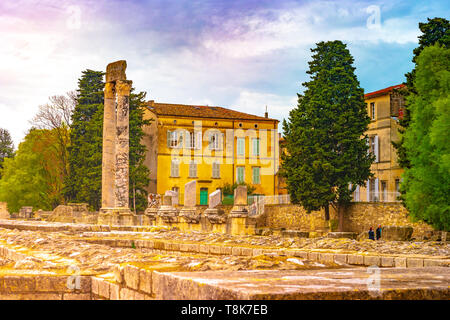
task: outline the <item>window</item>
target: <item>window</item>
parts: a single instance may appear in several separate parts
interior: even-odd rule
[[[179,177],[179,161],[177,160],[172,160],[171,165],[171,177]]]
[[[369,152],[375,155],[375,162],[379,162],[379,140],[377,135],[370,137],[369,138]]]
[[[218,133],[213,133],[210,135],[210,139],[209,146],[210,150],[220,150],[220,134]]]
[[[255,138],[253,139],[252,140],[252,152],[253,156],[259,156],[260,152],[260,146],[259,139]]]
[[[185,148],[190,149],[199,149],[201,148],[202,134],[201,132],[192,132],[186,131],[185,134],[186,135]]]
[[[399,200],[397,199],[400,195],[400,179],[395,179],[395,190],[396,194],[395,196],[395,200]]]
[[[245,167],[241,166],[239,167],[237,167],[237,172],[236,177],[237,183],[241,183],[245,182],[245,174],[244,176],[245,171]]]
[[[252,183],[255,184],[259,184],[261,183],[260,176],[260,167],[253,167],[252,170]]]
[[[213,162],[212,167],[212,178],[220,178],[220,163],[216,162]]]
[[[196,178],[197,176],[197,163],[193,160],[192,160],[189,165],[189,177],[192,178]]]
[[[376,103],[372,102],[370,104],[370,114],[371,120],[375,120],[375,104]]]
[[[183,139],[182,134],[179,133],[181,132],[175,131],[167,131],[167,143],[168,147],[175,148],[182,147]]]
[[[244,156],[245,154],[245,138],[237,138],[237,155],[240,156]]]

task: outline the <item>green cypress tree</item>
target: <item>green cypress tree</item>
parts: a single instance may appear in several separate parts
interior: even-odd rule
[[[1,170],[3,167],[3,165],[5,158],[12,158],[14,155],[14,145],[10,134],[8,130],[1,128],[0,129],[0,179],[2,176]]]
[[[409,93],[417,93],[414,81],[416,73],[417,59],[421,52],[427,47],[435,44],[439,44],[447,48],[450,48],[450,22],[444,18],[437,18],[429,19],[427,23],[419,23],[419,28],[422,33],[419,37],[419,46],[413,50],[413,57],[412,61],[415,65],[412,71],[406,74],[405,73],[407,90],[402,90],[403,95],[407,97]],[[397,151],[399,165],[404,168],[410,167],[410,163],[404,146],[404,135],[409,125],[411,117],[410,113],[410,109],[408,105],[408,99],[404,109],[403,119],[398,122],[402,126],[399,128],[400,140],[396,142],[391,142]]]
[[[101,206],[102,155],[102,146],[104,103],[104,85],[102,72],[88,70],[84,71],[79,83],[77,104],[72,117],[71,134],[71,144],[69,148],[69,162],[70,172],[65,184],[65,195],[69,201],[80,202],[87,202],[97,211]],[[129,100],[130,110],[129,118],[130,126],[130,150],[129,154],[130,164],[130,206],[134,211],[134,203],[137,211],[145,210],[147,203],[147,193],[146,188],[149,182],[149,170],[144,164],[146,147],[140,142],[144,135],[143,127],[151,122],[143,119],[146,92],[135,93],[132,87]]]
[[[102,147],[103,109],[104,95],[103,90],[104,86],[103,77],[104,73],[87,69],[87,70],[82,72],[82,77],[79,79],[77,92],[78,94],[76,106],[72,115],[72,122],[70,128],[70,144],[68,148],[69,160],[69,174],[65,180],[65,184],[64,193],[67,200],[71,202],[86,202],[95,209],[98,210],[101,202],[101,181]]]
[[[412,217],[425,221],[438,229],[450,231],[450,196],[449,192],[450,182],[450,145],[448,141],[448,134],[450,130],[450,49],[435,45],[424,49],[416,59],[417,65],[414,80],[415,91],[409,95],[408,102],[410,109],[411,118],[409,126],[404,136],[405,140],[404,145],[407,157],[410,161],[410,167],[405,168],[404,181],[401,186],[404,202]]]
[[[300,203],[308,212],[325,208],[325,218],[329,220],[329,205],[335,205],[338,210],[350,202],[351,196],[357,185],[362,185],[371,176],[370,169],[374,156],[368,153],[367,136],[363,134],[367,129],[370,122],[364,100],[364,93],[354,73],[353,58],[345,45],[341,41],[319,42],[316,48],[312,49],[313,55],[307,72],[310,76],[310,81],[302,84],[306,89],[303,95],[298,94],[298,106],[290,112],[289,119],[283,123],[284,134],[286,141],[287,152],[283,156],[282,175],[286,177],[288,190],[294,203]]]

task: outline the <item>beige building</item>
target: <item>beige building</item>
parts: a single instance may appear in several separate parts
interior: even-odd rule
[[[403,170],[398,164],[396,151],[392,144],[392,141],[398,141],[398,137],[399,119],[403,116],[404,106],[404,99],[399,90],[404,89],[405,85],[397,85],[366,94],[365,98],[368,113],[371,119],[367,133],[369,138],[370,151],[373,152],[376,158],[371,167],[374,177],[368,180],[365,187],[358,187],[354,195],[354,201],[385,202],[393,202],[398,201],[400,180]]]

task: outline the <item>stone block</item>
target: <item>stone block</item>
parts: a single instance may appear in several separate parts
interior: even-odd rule
[[[184,199],[184,206],[189,207],[195,207],[196,203],[196,195],[197,183],[196,179],[185,184]]]
[[[406,258],[402,257],[396,257],[394,258],[395,266],[396,267],[400,267],[405,268],[407,267],[407,263]]]
[[[364,265],[364,256],[362,255],[352,254],[348,254],[347,257],[348,264],[355,265]]]
[[[120,291],[120,300],[134,300],[135,296],[135,291],[127,288],[121,288]]]
[[[232,255],[232,248],[234,247],[226,246],[221,246],[220,249],[220,254],[225,255]]]
[[[449,259],[443,260],[445,259],[424,259],[424,267],[450,267],[450,261]]]
[[[320,253],[319,258],[319,262],[324,263],[333,263],[334,261],[334,254],[332,253]]]
[[[253,252],[253,249],[251,248],[242,247],[241,250],[241,255],[246,256],[252,256]]]
[[[125,285],[129,288],[131,288],[137,290],[139,289],[139,281],[140,269],[134,266],[130,265],[126,265],[125,267],[124,265],[124,277]]]
[[[382,239],[384,240],[401,241],[405,241],[410,240],[413,233],[413,228],[409,226],[386,226],[382,227]]]
[[[149,294],[153,293],[152,292],[152,272],[148,270],[141,269],[140,272],[139,290]]]
[[[416,268],[417,267],[424,267],[424,259],[422,258],[407,258],[407,265],[408,269],[410,267]]]
[[[234,205],[237,206],[241,205],[246,206],[247,204],[247,186],[243,185],[239,185],[234,191]]]
[[[62,300],[92,300],[91,298],[91,294],[87,293],[64,293],[63,296]]]
[[[12,293],[19,292],[34,292],[36,289],[36,282],[34,277],[9,276],[3,276],[0,285],[0,292]]]
[[[232,255],[236,256],[240,256],[241,254],[242,248],[240,247],[232,247]]]
[[[44,292],[65,292],[72,291],[68,286],[68,277],[46,276],[37,276],[36,279],[36,287],[39,291]]]
[[[209,204],[208,204],[210,209],[214,209],[215,208],[220,204],[222,200],[221,199],[221,190],[217,190],[213,192],[209,195]]]
[[[209,253],[214,254],[220,255],[221,251],[221,246],[215,245],[210,245],[209,248]]]
[[[304,259],[308,259],[308,252],[300,250],[294,249],[295,250],[291,250],[290,253],[291,254],[296,257],[300,257]]]
[[[381,260],[380,256],[364,256],[364,265],[369,266],[380,266],[381,264]]]
[[[109,283],[110,287],[110,300],[120,300],[120,286],[116,284],[113,283]]]
[[[393,267],[395,266],[395,262],[394,257],[386,257],[382,256],[381,259],[381,266],[384,267]]]
[[[139,292],[135,292],[134,295],[134,300],[145,300],[145,295]]]
[[[258,256],[263,254],[263,250],[261,249],[253,249],[252,256]]]
[[[97,295],[99,295],[99,282],[103,280],[97,277],[92,277],[91,283],[92,293],[92,294]]]
[[[199,245],[199,252],[205,254],[209,254],[209,245]]]
[[[105,82],[112,82],[120,80],[126,80],[126,74],[125,72],[127,65],[125,60],[121,60],[114,62],[107,65],[106,70]]]
[[[102,297],[103,298],[109,299],[110,297],[110,287],[109,282],[103,279],[100,279],[99,283],[98,281],[98,295]]]
[[[329,232],[327,235],[328,238],[341,238],[356,239],[358,235],[358,233],[354,232]]]
[[[308,252],[308,259],[312,261],[318,261],[319,259],[319,253],[317,252]]]
[[[180,251],[183,252],[188,252],[189,250],[189,244],[183,243],[181,243],[180,246]]]
[[[154,247],[154,242],[151,240],[144,240],[144,247],[146,248],[153,249]]]
[[[189,244],[189,250],[188,250],[189,252],[198,253],[199,251],[199,244]]]
[[[347,263],[347,254],[335,254],[334,257],[334,261],[338,263],[348,264]]]

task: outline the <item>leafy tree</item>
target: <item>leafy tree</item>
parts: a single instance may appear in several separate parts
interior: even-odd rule
[[[370,167],[374,159],[373,155],[368,153],[367,135],[364,134],[370,122],[364,100],[364,93],[354,72],[353,59],[345,44],[340,41],[319,42],[316,48],[312,49],[313,55],[307,72],[310,76],[310,81],[302,84],[306,89],[303,95],[298,94],[298,106],[290,112],[289,119],[283,123],[284,136],[286,140],[286,152],[282,156],[283,161],[281,170],[281,174],[286,178],[287,186],[292,202],[301,204],[308,212],[325,208],[325,219],[329,220],[329,205],[335,205],[341,214],[340,207],[348,204],[357,185],[362,185],[371,176]]]
[[[405,73],[406,81],[407,90],[403,90],[403,94],[406,98],[409,93],[417,93],[414,80],[416,76],[417,58],[426,47],[431,46],[435,44],[439,44],[448,49],[450,45],[450,22],[444,18],[434,18],[432,19],[428,18],[428,23],[419,23],[419,28],[422,33],[419,37],[419,46],[413,50],[413,57],[412,61],[415,65],[412,71],[406,74]],[[404,168],[410,167],[410,163],[404,145],[404,135],[408,128],[411,120],[410,109],[408,105],[408,99],[404,109],[403,118],[398,123],[402,126],[399,128],[400,140],[392,143],[396,149],[398,154],[398,161],[400,166]]]
[[[408,102],[411,113],[410,124],[404,136],[404,145],[407,157],[410,161],[410,167],[405,169],[404,178],[401,188],[406,206],[413,217],[424,221],[439,229],[450,231],[450,196],[448,191],[450,184],[450,145],[448,141],[448,134],[450,130],[450,49],[446,46],[434,46],[424,48],[416,59],[417,65],[414,78],[414,91],[408,96]]]
[[[101,206],[102,157],[102,147],[104,100],[104,86],[103,77],[104,73],[90,70],[85,70],[79,82],[79,87],[77,91],[77,103],[72,116],[71,133],[71,144],[69,148],[69,175],[65,183],[65,194],[68,200],[79,202],[87,202],[97,211]],[[149,182],[149,170],[144,164],[146,146],[140,143],[144,135],[143,127],[151,122],[143,119],[145,99],[146,94],[142,92],[135,94],[132,87],[129,101],[130,107],[130,113],[129,117],[130,125],[130,204],[132,208],[140,211],[145,209],[147,205],[147,193],[146,188]]]
[[[3,177],[0,181],[0,201],[6,201],[9,209],[17,212],[22,206],[31,206],[46,210],[50,210],[60,204],[63,199],[62,190],[64,173],[64,164],[57,155],[59,154],[58,133],[56,130],[43,130],[31,129],[23,141],[19,146],[17,153],[14,158],[5,159],[3,173]]]
[[[3,167],[3,163],[5,158],[10,158],[14,156],[14,145],[10,134],[8,130],[1,128],[0,129],[0,178],[2,177],[1,170]]]
[[[250,195],[256,190],[256,189],[257,188],[250,184],[248,184],[244,182],[236,183],[236,182],[232,184],[228,183],[225,183],[221,188],[223,195],[234,195],[234,191],[238,186],[242,185],[247,186],[247,194]]]

